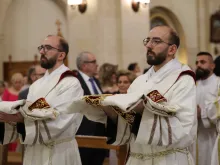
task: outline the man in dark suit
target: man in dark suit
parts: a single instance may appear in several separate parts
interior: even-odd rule
[[[94,77],[97,73],[97,69],[98,67],[95,55],[89,52],[82,52],[77,56],[76,63],[78,70],[77,77],[80,82],[82,87],[84,91],[84,95],[89,95],[102,94],[102,92],[99,81]],[[79,148],[82,164],[83,165],[102,165],[104,161],[106,154],[106,150],[100,149],[83,148]],[[81,135],[100,136],[105,136],[105,125],[100,123],[94,122],[89,120],[84,116],[81,124],[78,130],[77,135]]]

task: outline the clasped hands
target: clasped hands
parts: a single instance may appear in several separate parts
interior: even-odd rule
[[[15,114],[9,114],[2,112],[0,112],[0,122],[13,123],[22,123],[24,122],[24,118],[22,114],[19,112]],[[33,103],[26,101],[25,105],[23,105],[23,107],[27,107],[31,104]],[[20,107],[19,105],[18,110]]]

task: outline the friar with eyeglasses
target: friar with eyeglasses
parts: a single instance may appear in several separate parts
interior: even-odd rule
[[[180,39],[175,31],[169,27],[165,26],[157,26],[150,30],[148,37],[142,41],[146,48],[146,52],[147,63],[152,66],[147,73],[136,78],[129,88],[127,94],[103,95],[99,97],[91,96],[85,96],[78,100],[74,101],[66,113],[74,113],[78,112],[86,115],[88,119],[106,124],[106,135],[108,138],[108,144],[117,145],[129,144],[130,148],[128,154],[126,165],[193,165],[194,161],[188,149],[189,146],[195,141],[197,132],[196,99],[195,75],[188,66],[180,63],[175,57],[178,48],[180,43]]]
[[[1,102],[0,105],[0,140],[3,145],[7,144],[15,140],[19,135],[21,143],[25,145],[24,159],[23,164],[28,165],[81,165],[81,162],[77,143],[75,139],[75,134],[77,131],[82,120],[82,114],[61,114],[73,101],[83,96],[83,90],[78,80],[70,69],[64,65],[64,60],[68,54],[69,48],[67,41],[59,36],[49,35],[43,41],[42,45],[38,47],[39,52],[41,55],[40,63],[43,68],[47,69],[43,77],[34,82],[30,87],[27,100],[21,100],[14,102]]]

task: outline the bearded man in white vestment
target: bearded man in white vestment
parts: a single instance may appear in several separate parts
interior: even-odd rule
[[[68,43],[62,38],[57,36],[49,35],[38,48],[41,55],[41,66],[47,70],[44,76],[32,84],[30,87],[27,99],[25,105],[20,107],[24,109],[27,108],[29,109],[21,112],[40,112],[44,114],[39,117],[29,117],[24,113],[19,113],[11,115],[3,113],[0,113],[0,118],[1,122],[7,122],[0,124],[1,140],[2,144],[7,144],[17,138],[16,129],[19,134],[21,143],[25,145],[24,165],[81,165],[77,142],[75,139],[75,135],[82,119],[82,114],[61,114],[70,104],[71,102],[80,97],[83,96],[83,91],[79,82],[74,76],[72,72],[65,66],[63,62],[67,55],[69,50]],[[55,117],[51,120],[50,118],[43,120],[50,111]],[[7,124],[12,122],[17,124],[13,126]]]
[[[195,141],[197,130],[195,74],[191,71],[189,67],[178,62],[174,56],[179,46],[180,42],[178,35],[174,30],[166,26],[157,26],[151,30],[148,37],[143,40],[144,45],[147,51],[146,55],[148,64],[154,66],[146,73],[138,77],[130,86],[127,94],[118,94],[110,96],[103,95],[99,97],[97,96],[85,96],[80,100],[73,102],[66,113],[73,113],[78,112],[82,113],[91,120],[102,122],[106,124],[106,130],[109,144],[117,145],[130,144],[130,148],[126,165],[194,165],[193,159],[188,149],[189,146]],[[78,106],[75,110],[71,106]],[[100,107],[106,112],[100,111]]]
[[[215,66],[212,55],[210,53],[206,52],[200,52],[197,54],[196,67],[197,91],[197,108],[198,126],[198,130],[197,141],[198,142],[193,145],[193,149],[194,157],[197,162],[196,164],[201,165],[206,165],[211,164],[211,156],[217,134],[216,133],[216,128],[215,124],[217,122],[212,120],[215,118],[206,115],[209,114],[211,110],[207,104],[207,103],[212,102],[214,102],[217,97],[218,93],[218,89],[219,77],[216,76],[213,72]]]

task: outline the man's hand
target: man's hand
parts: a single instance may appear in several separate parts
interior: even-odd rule
[[[201,109],[199,105],[197,105],[197,118],[200,119],[201,117]]]
[[[19,112],[15,114],[9,114],[1,112],[0,113],[0,122],[4,122],[9,123],[13,122],[18,123],[24,122],[24,118],[21,114],[20,112]]]

